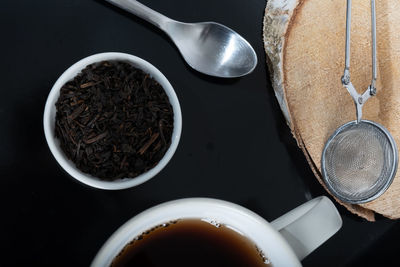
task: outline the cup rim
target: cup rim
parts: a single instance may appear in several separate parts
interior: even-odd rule
[[[139,185],[151,179],[165,167],[175,153],[180,139],[182,128],[182,116],[179,101],[175,92],[172,86],[164,75],[154,66],[150,63],[136,56],[130,54],[117,52],[106,52],[89,56],[82,59],[70,66],[57,80],[50,91],[45,106],[43,118],[43,124],[45,137],[50,150],[57,162],[67,173],[78,181],[88,186],[100,189],[113,190],[125,189]],[[144,173],[132,178],[126,178],[110,181],[102,180],[89,174],[83,172],[76,168],[75,164],[70,160],[66,156],[59,146],[59,141],[55,137],[54,130],[54,126],[56,110],[55,104],[59,96],[60,88],[68,81],[72,79],[83,69],[88,65],[105,60],[118,60],[127,62],[149,74],[162,86],[168,97],[174,113],[174,126],[172,134],[171,143],[168,149],[160,161],[152,168]]]
[[[301,266],[301,263],[288,243],[265,219],[253,212],[237,204],[222,200],[211,198],[183,198],[162,203],[146,210],[133,217],[117,229],[107,240],[98,251],[91,264],[92,267],[103,266],[109,266],[112,261],[125,246],[136,237],[153,227],[179,219],[203,219],[220,223],[225,224],[251,240],[264,252],[266,257],[270,260],[273,266]]]

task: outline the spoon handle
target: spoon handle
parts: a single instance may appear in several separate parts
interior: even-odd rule
[[[106,0],[106,1],[127,11],[151,23],[159,28],[165,31],[165,27],[168,22],[172,21],[171,19],[161,14],[134,0]]]

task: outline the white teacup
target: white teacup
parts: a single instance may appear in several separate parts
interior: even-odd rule
[[[132,218],[122,226],[107,240],[94,259],[91,266],[109,266],[118,253],[133,239],[152,227],[179,219],[203,219],[220,223],[230,227],[254,242],[258,248],[262,251],[273,266],[301,266],[300,261],[327,240],[341,228],[342,220],[333,203],[326,197],[322,196],[311,200],[269,223],[257,214],[241,206],[225,201],[207,198],[190,198],[177,200],[164,203],[149,209]]]

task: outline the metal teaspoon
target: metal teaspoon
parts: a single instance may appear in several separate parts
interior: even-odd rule
[[[257,63],[257,57],[255,52],[251,45],[242,37],[237,33],[225,26],[214,22],[186,23],[173,20],[153,10],[134,0],[105,0],[134,14],[135,15],[153,24],[165,32],[173,41],[188,64],[194,69],[205,74],[218,77],[231,78],[243,76],[253,71]]]

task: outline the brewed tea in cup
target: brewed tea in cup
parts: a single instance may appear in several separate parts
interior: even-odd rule
[[[162,224],[149,230],[137,237],[125,246],[119,254],[113,260],[111,266],[119,267],[128,266],[209,266],[228,267],[242,266],[265,267],[270,266],[269,261],[251,240],[241,234],[228,226],[203,219],[182,219]]]

